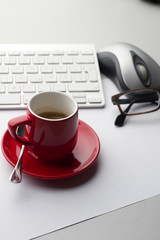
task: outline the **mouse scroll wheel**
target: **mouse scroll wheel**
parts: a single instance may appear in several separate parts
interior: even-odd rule
[[[139,63],[136,64],[136,69],[139,76],[141,80],[141,81],[145,83],[148,79],[148,72],[146,68],[143,64]]]

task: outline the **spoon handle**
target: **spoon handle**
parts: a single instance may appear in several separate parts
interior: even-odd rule
[[[22,163],[23,155],[25,147],[25,145],[22,145],[22,146],[18,160],[9,178],[9,182],[10,181],[14,183],[20,183],[22,179],[22,172],[21,174],[22,167]]]

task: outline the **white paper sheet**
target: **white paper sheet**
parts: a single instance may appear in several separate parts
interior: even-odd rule
[[[61,228],[93,217],[125,206],[133,203],[156,195],[160,193],[160,160],[159,145],[160,115],[159,111],[155,113],[136,117],[128,117],[125,127],[120,128],[114,127],[114,120],[118,113],[117,107],[111,104],[111,95],[118,93],[118,91],[110,81],[103,80],[106,98],[106,107],[102,109],[80,109],[79,114],[79,118],[89,124],[98,134],[101,144],[101,151],[95,165],[78,176],[69,179],[53,181],[40,180],[23,174],[23,181],[19,184],[11,184],[8,179],[12,168],[0,152],[0,239],[10,240],[11,239],[22,240],[27,240],[35,237]],[[24,114],[24,111],[0,111],[0,139],[7,128],[8,119]]]

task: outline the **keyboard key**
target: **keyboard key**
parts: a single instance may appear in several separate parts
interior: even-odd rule
[[[79,51],[75,50],[69,50],[68,52],[67,50],[67,55],[78,55],[79,53]]]
[[[46,51],[42,50],[43,51],[39,51],[38,50],[37,55],[42,56],[46,56],[50,55],[50,51]]]
[[[51,56],[47,58],[48,65],[49,64],[59,64],[59,57],[57,56]]]
[[[95,70],[92,70],[88,71],[88,78],[90,82],[97,82],[98,80],[97,74]]]
[[[72,97],[77,98],[85,98],[86,97],[86,93],[82,92],[75,92],[77,93],[73,93],[72,96]]]
[[[86,82],[87,80],[87,76],[84,74],[74,74],[74,81],[77,82]]]
[[[38,74],[40,75],[33,74],[35,75],[30,75],[29,78],[31,83],[41,83],[42,81],[42,75]]]
[[[38,67],[36,66],[26,66],[26,73],[30,74],[34,73],[38,73]]]
[[[45,66],[40,66],[40,72],[43,73],[53,73],[53,69],[52,66],[51,66],[43,65]]]
[[[51,74],[53,75],[47,74],[49,75],[45,74],[47,75],[43,75],[43,78],[44,82],[49,83],[53,83],[59,81],[57,79],[57,75],[53,74],[55,75]]]
[[[68,90],[71,92],[80,92],[78,91],[83,92],[81,91],[88,92],[92,92],[92,91],[94,92],[99,91],[99,85],[95,83],[90,84],[86,83],[81,84],[79,83],[76,84],[72,83],[70,84],[68,84]]]
[[[10,56],[20,56],[21,52],[19,51],[11,51],[7,54]]]
[[[12,75],[0,75],[0,82],[3,83],[12,83],[13,81]]]
[[[25,56],[34,56],[35,54],[35,52],[33,51],[24,51],[23,54]]]
[[[12,66],[11,71],[13,74],[20,74],[24,73],[24,69],[23,66]]]
[[[28,56],[24,57],[19,57],[19,59],[18,60],[20,65],[26,65],[31,64],[31,60],[30,57],[26,57]]]
[[[66,88],[65,84],[54,84],[53,87],[54,92],[55,91],[66,92]]]
[[[21,103],[21,96],[17,94],[1,94],[0,99],[0,105],[20,105]]]
[[[89,98],[89,103],[94,103],[92,104],[97,103],[101,103],[103,101],[99,98]]]
[[[50,91],[51,90],[51,86],[48,84],[49,85],[43,84],[38,84],[37,87],[39,92]]]
[[[93,63],[94,63],[94,58],[91,56],[77,56],[76,59],[76,63],[80,64]]]
[[[80,52],[82,53],[80,54],[85,55],[93,55],[93,51],[91,50],[84,50]]]
[[[51,52],[53,53],[51,54],[56,55],[64,55],[64,51],[62,50],[55,50]]]
[[[21,86],[17,84],[11,84],[7,86],[8,93],[20,93],[21,91]]]
[[[9,65],[15,65],[16,63],[16,58],[14,57],[6,57],[4,60],[4,64]]]
[[[60,65],[56,66],[55,70],[57,74],[58,73],[67,73],[67,67],[64,65]]]
[[[59,81],[62,82],[67,82],[65,83],[69,82],[72,82],[72,76],[68,74],[63,74],[59,75]]]
[[[69,68],[70,72],[73,73],[81,73],[82,71],[82,69],[80,65],[71,65]]]
[[[30,84],[24,84],[22,87],[24,93],[32,93],[36,92],[36,85]]]
[[[96,71],[96,69],[95,65],[91,64],[93,65],[90,64],[86,64],[88,65],[84,65],[83,68],[86,73],[88,73],[90,71]]]
[[[25,74],[21,75],[16,75],[15,78],[15,82],[18,83],[27,83],[28,82],[28,78],[27,75],[23,75]]]
[[[44,64],[45,63],[44,58],[45,57],[34,57],[33,59],[33,63],[36,64]]]
[[[77,103],[80,104],[85,104],[87,102],[86,98],[74,98]]]
[[[7,66],[0,66],[0,74],[8,74],[9,72],[9,67]]]
[[[72,64],[73,62],[73,58],[70,56],[63,56],[61,59],[62,63],[65,64]]]

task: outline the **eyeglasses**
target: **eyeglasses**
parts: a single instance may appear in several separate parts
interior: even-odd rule
[[[146,89],[141,89],[128,91],[112,96],[112,100],[113,104],[118,106],[119,109],[121,114],[117,117],[115,121],[115,125],[119,126],[123,126],[126,116],[138,115],[141,114],[150,113],[156,111],[160,108],[160,91],[159,89],[145,88]]]

